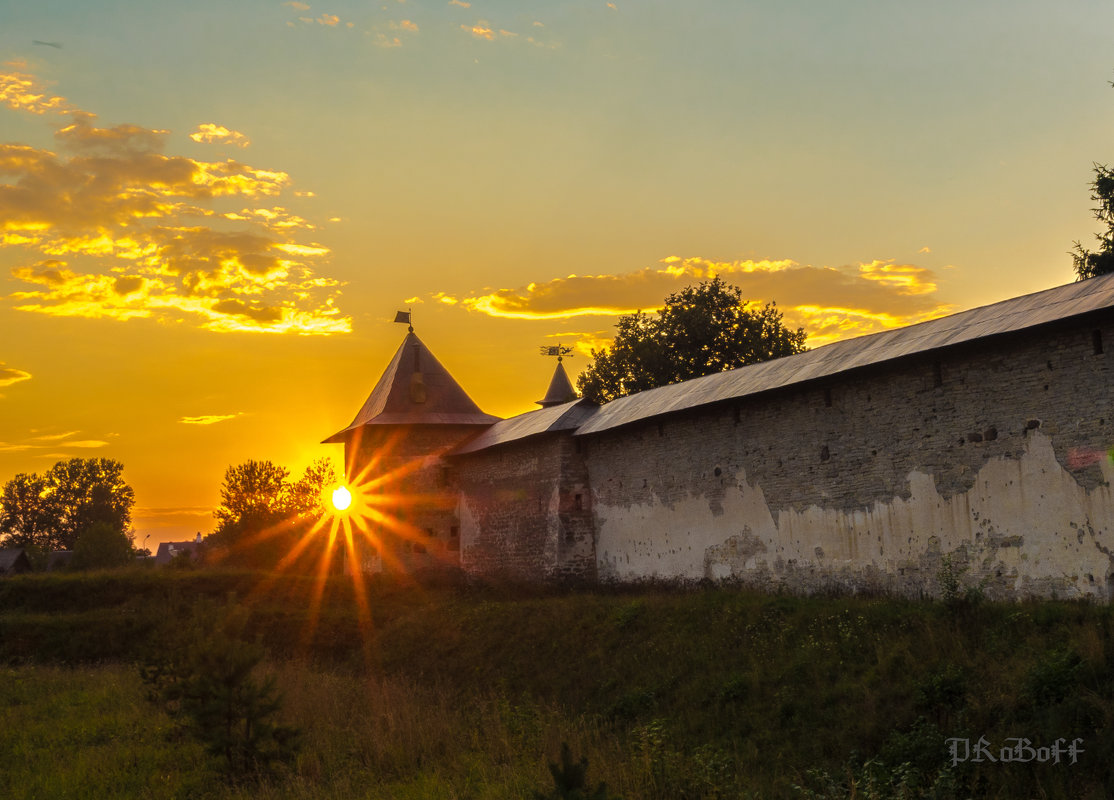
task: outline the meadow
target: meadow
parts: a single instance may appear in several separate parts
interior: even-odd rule
[[[811,798],[1106,797],[1114,794],[1114,647],[1109,606],[1053,601],[995,605],[972,595],[934,603],[885,598],[772,596],[725,588],[549,592],[519,587],[428,587],[376,579],[359,588],[340,575],[327,580],[249,573],[135,570],[0,580],[0,751],[8,756],[0,776],[0,796],[15,798],[483,798],[590,797],[557,790],[549,768],[566,742],[575,759],[586,757],[588,790],[605,781],[607,798]],[[265,773],[229,775],[176,718],[152,701],[140,674],[171,630],[201,629],[234,612],[243,618],[242,636],[267,652],[256,672],[273,678],[282,700],[274,718],[301,731],[295,755]],[[979,742],[995,760],[954,760],[948,738]],[[1079,740],[1074,756],[1044,748]]]

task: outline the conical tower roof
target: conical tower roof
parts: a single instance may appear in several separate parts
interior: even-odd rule
[[[577,394],[560,360],[559,359],[544,399],[535,402],[545,408],[562,404],[577,399]]]
[[[324,443],[343,443],[353,431],[367,425],[489,425],[501,419],[483,412],[415,334],[410,331],[352,423],[341,431],[326,439]]]

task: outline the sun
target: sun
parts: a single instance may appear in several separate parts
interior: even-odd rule
[[[343,485],[338,487],[332,492],[331,501],[334,508],[339,511],[344,511],[348,509],[352,502],[352,495],[349,489]]]

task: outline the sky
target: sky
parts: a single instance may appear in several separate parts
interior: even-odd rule
[[[620,314],[656,308],[669,293],[719,274],[757,303],[776,301],[788,325],[806,328],[811,346],[920,321],[1072,281],[1071,245],[1097,233],[1088,186],[1094,164],[1114,161],[1114,65],[1109,45],[1114,9],[1108,0],[925,2],[538,0],[272,1],[0,0],[0,483],[73,456],[117,459],[136,495],[135,540],[148,545],[210,532],[225,469],[253,458],[272,460],[298,474],[317,457],[342,462],[341,446],[318,444],[351,422],[406,332],[393,315],[411,307],[416,332],[486,412],[506,417],[535,408],[555,367],[538,346],[560,343],[575,349],[566,365],[575,377],[607,341]]]

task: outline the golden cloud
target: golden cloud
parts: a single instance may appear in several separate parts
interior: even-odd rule
[[[330,14],[323,14],[316,19],[318,23],[326,26],[335,27],[340,21],[338,16]]]
[[[19,382],[28,380],[32,378],[31,373],[15,368],[5,366],[3,362],[0,362],[0,387],[4,387],[12,385]]]
[[[17,62],[7,62],[0,71],[0,103],[13,109],[39,115],[50,113],[65,113],[70,107],[65,99],[52,94],[31,75],[17,71],[25,65]]]
[[[7,296],[19,310],[50,315],[113,319],[153,318],[170,324],[190,320],[207,330],[323,334],[350,332],[352,322],[335,307],[338,282],[316,274],[316,262],[329,256],[328,247],[292,237],[316,226],[281,206],[257,202],[286,192],[291,181],[286,172],[254,167],[234,160],[206,161],[162,154],[169,132],[132,125],[97,127],[94,114],[69,109],[70,123],[55,131],[55,139],[70,156],[26,145],[0,144],[0,222],[0,246],[21,247],[41,257],[12,270],[13,276],[34,287]],[[208,123],[195,132],[203,137],[237,133]],[[23,82],[7,80],[0,74],[0,87]]]
[[[412,21],[407,19],[397,22],[392,21],[389,24],[390,29],[415,33],[419,31],[418,25]]]
[[[190,134],[190,139],[199,143],[213,143],[230,144],[242,148],[250,145],[250,140],[242,133],[214,123],[201,123],[196,131]]]
[[[776,301],[788,325],[807,329],[812,346],[945,315],[952,308],[934,299],[937,287],[931,270],[913,265],[881,260],[839,268],[804,266],[790,260],[717,262],[697,257],[683,258],[674,256],[662,260],[659,265],[619,275],[572,275],[514,289],[495,289],[470,297],[435,296],[440,302],[455,301],[471,311],[496,317],[539,320],[628,314],[638,310],[655,311],[666,296],[688,285],[718,276],[741,288],[745,299],[763,303]]]
[[[489,27],[487,27],[487,23],[481,21],[474,25],[461,25],[462,29],[471,32],[474,37],[489,40],[494,39],[494,31]]]
[[[466,9],[471,7],[471,3],[464,0],[449,0],[449,5],[457,6]]]
[[[307,11],[311,9],[310,5],[300,2],[296,0],[289,0],[288,2],[284,2],[283,5],[299,11]]]
[[[62,433],[33,436],[25,439],[19,443],[8,443],[0,442],[0,452],[12,452],[53,448],[95,449],[108,446],[109,442],[100,439],[70,440],[70,437],[77,435],[81,431],[69,431]],[[71,456],[63,453],[50,453],[61,458],[67,458]]]
[[[243,412],[237,412],[232,414],[216,415],[206,415],[191,417],[183,417],[179,419],[179,423],[197,425],[209,425],[232,419],[241,416]]]

